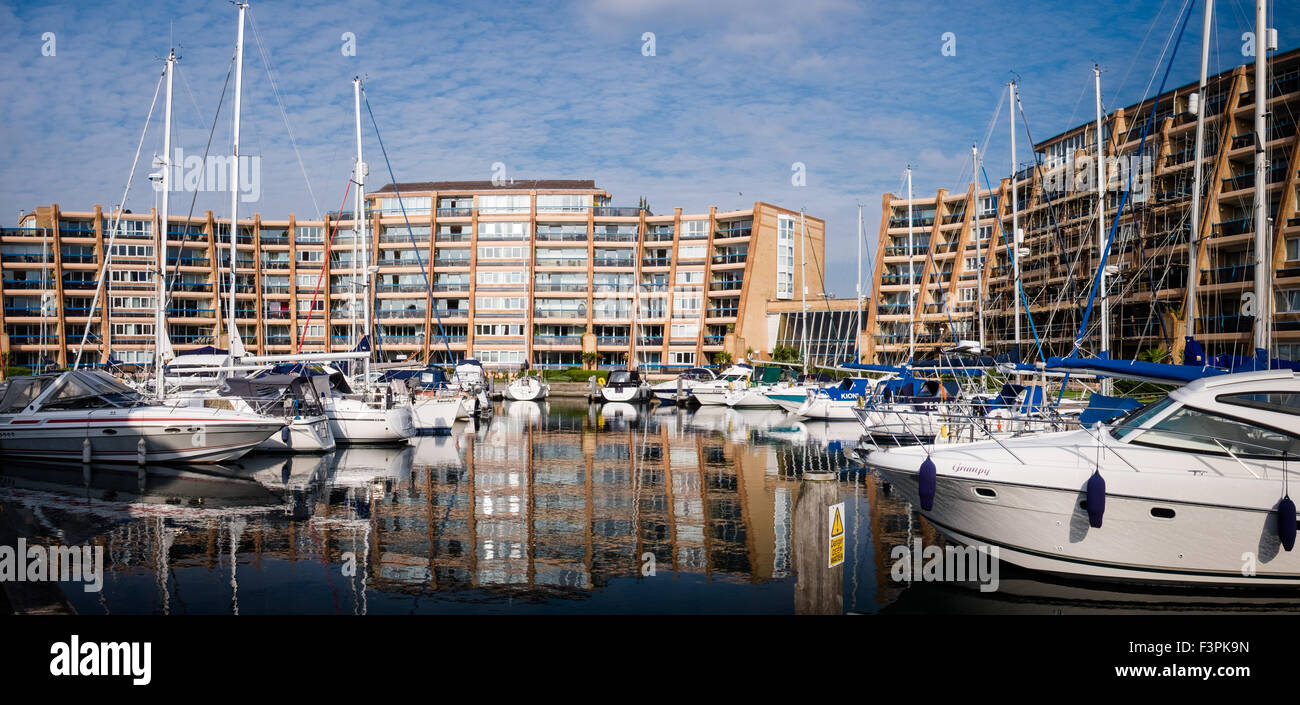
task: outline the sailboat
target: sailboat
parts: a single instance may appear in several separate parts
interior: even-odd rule
[[[353,177],[357,188],[354,213],[355,241],[359,242],[362,254],[362,305],[364,330],[358,349],[366,354],[360,358],[360,392],[353,393],[349,385],[331,375],[331,392],[325,396],[323,405],[333,434],[340,444],[362,444],[402,442],[416,433],[412,404],[406,396],[375,389],[369,377],[370,346],[369,337],[371,332],[368,253],[364,184],[368,168],[363,159],[360,103],[361,79],[356,76],[353,80],[356,142],[356,158]]]

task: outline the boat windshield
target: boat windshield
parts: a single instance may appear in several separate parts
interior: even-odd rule
[[[55,382],[55,387],[41,408],[84,408],[117,407],[133,404],[139,399],[138,393],[101,370],[86,371],[79,370],[66,373]]]
[[[12,414],[21,412],[44,391],[47,386],[54,381],[55,377],[45,376],[38,377],[19,377],[11,380],[0,403],[0,413]]]
[[[1112,435],[1118,439],[1123,439],[1135,432],[1152,418],[1160,414],[1172,404],[1175,403],[1170,397],[1166,396],[1133,411],[1127,415],[1115,421],[1112,426]]]
[[[607,383],[611,385],[618,384],[624,384],[630,382],[632,378],[631,372],[626,370],[617,370],[611,372]]]
[[[1206,411],[1184,405],[1145,429],[1140,429],[1130,434],[1130,442],[1182,451],[1219,454],[1230,453],[1234,455],[1253,457],[1300,457],[1300,436],[1255,424],[1245,420]]]

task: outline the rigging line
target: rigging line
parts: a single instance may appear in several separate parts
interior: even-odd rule
[[[1075,339],[1071,357],[1081,348],[1083,339],[1093,308],[1102,277],[1120,220],[1124,215],[1124,207],[1129,204],[1129,197],[1132,188],[1133,172],[1130,169],[1127,186],[1121,195],[1115,218],[1112,221],[1109,235],[1105,246],[1102,251],[1097,273],[1094,277],[1088,302],[1078,335]],[[1154,123],[1160,100],[1160,96],[1163,92],[1189,18],[1191,5],[1189,1],[1186,5],[1176,32],[1176,40],[1157,93],[1153,99],[1148,118],[1144,126],[1136,154],[1141,155],[1144,150],[1150,129]]]
[[[1037,332],[1030,306],[1031,304],[1025,292],[1023,284],[1020,280],[1015,280],[1014,287],[1025,306],[1025,311],[1039,354],[1040,360],[1047,361],[1043,354],[1042,344]],[[997,220],[999,234],[1006,246],[1007,254],[1013,265],[1018,254],[1014,250],[1011,239],[1007,235],[1000,216]],[[986,185],[991,194],[993,191],[986,169],[981,167]],[[1015,341],[1013,345],[1018,346],[1020,341]]]
[[[332,244],[342,218],[336,217],[333,224],[334,226],[329,238],[325,241],[323,257],[324,261],[319,273],[307,317],[298,336],[297,352],[301,353],[307,326],[311,322],[315,304],[319,296],[325,272],[329,267],[329,261]],[[354,181],[349,179],[339,211],[340,215],[347,203],[347,199]],[[351,316],[355,316],[355,312],[350,312]]]
[[[1049,221],[1053,230],[1057,237],[1057,243],[1060,250],[1058,257],[1058,265],[1067,266],[1067,286],[1058,292],[1058,304],[1066,289],[1077,294],[1075,288],[1077,284],[1073,275],[1073,268],[1068,266],[1065,258],[1068,254],[1059,221],[1056,215],[1056,207],[1046,188],[1040,188],[1040,192],[1046,201]],[[1030,145],[1036,144],[1033,140],[1023,106],[1020,99],[1021,91],[1017,91],[1016,106],[1021,117],[1025,135]],[[1042,164],[1035,158],[1035,169],[1041,183],[1045,181]]]
[[[137,147],[121,202],[117,210],[108,244],[105,248],[105,259],[99,275],[86,323],[73,365],[74,370],[78,368],[84,348],[89,336],[91,324],[100,299],[101,292],[104,287],[104,282],[111,266],[113,245],[120,230],[122,216],[126,209],[126,205],[143,145],[157,100],[166,75],[165,67],[159,78],[155,91]],[[101,339],[104,331],[101,327]]]
[[[384,158],[397,201],[400,208],[409,238],[429,296],[430,306],[434,312],[438,326],[439,334],[443,341],[446,355],[449,363],[455,362],[449,343],[438,309],[429,277],[428,270],[425,265],[400,192],[400,187],[394,173],[374,115],[363,85],[361,91],[365,100],[366,108],[376,133],[376,138]],[[453,368],[453,375],[459,384],[459,377]]]
[[[1121,80],[1117,89],[1117,96],[1124,87],[1133,69],[1137,64],[1140,56],[1156,26],[1159,24],[1159,20],[1169,3],[1169,0],[1164,0],[1159,9],[1153,16],[1142,41],[1130,61],[1124,76]]]
[[[264,65],[272,91],[277,103],[281,117],[305,181],[309,195],[313,203],[318,220],[323,220],[323,216],[309,177],[292,128],[288,120],[287,113],[272,70],[270,60],[263,43],[257,23],[250,8],[248,8],[248,14],[256,43]]]
[[[233,54],[213,118],[201,163],[206,164],[224,100],[234,65],[235,58]],[[198,189],[194,189],[185,222],[185,231],[182,236],[182,250],[185,236],[188,232],[196,205]],[[182,260],[179,254],[171,275],[164,283],[164,292],[169,291],[179,273],[179,269]],[[215,244],[218,235],[215,221],[212,236]],[[232,223],[231,228],[232,238],[237,232],[236,225]],[[221,282],[217,282],[217,289],[219,295]],[[237,184],[232,184],[231,189],[237,188]],[[235,262],[231,262],[232,270],[235,266]],[[167,233],[163,233],[165,242]],[[166,302],[159,302],[161,306]]]

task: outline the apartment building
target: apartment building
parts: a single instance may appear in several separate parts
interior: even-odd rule
[[[981,181],[956,194],[944,189],[913,199],[910,215],[906,195],[883,195],[873,301],[869,311],[867,357],[884,363],[906,359],[913,344],[918,358],[961,339],[979,340],[981,311],[986,345],[995,353],[1008,352],[1018,343],[1025,359],[1067,354],[1073,349],[1099,262],[1095,183],[1097,130],[1093,121],[1034,144],[1035,162],[1020,165],[1014,179],[1020,237],[1021,335],[1014,337],[1017,291],[1012,258],[1012,178],[1003,178],[989,190]],[[1246,65],[1210,77],[1207,88],[1202,211],[1199,232],[1190,233],[1196,117],[1189,108],[1195,82],[1103,116],[1102,142],[1110,162],[1104,208],[1108,236],[1131,168],[1135,187],[1116,232],[1107,266],[1111,356],[1129,359],[1162,347],[1179,360],[1188,311],[1194,312],[1196,336],[1210,353],[1252,354],[1253,312],[1247,295],[1254,287],[1254,127],[1255,75]],[[1268,190],[1275,300],[1274,315],[1275,353],[1300,360],[1300,237],[1297,118],[1300,114],[1300,50],[1270,59],[1269,124],[1265,144],[1271,167],[1257,185]],[[1094,311],[1083,341],[1085,351],[1101,350],[1099,310]],[[1197,261],[1188,266],[1188,242],[1193,235],[1198,241]],[[1187,299],[1188,272],[1198,278],[1194,303]],[[984,155],[988,166],[997,156]]]
[[[767,348],[766,302],[796,298],[803,286],[801,255],[824,262],[824,221],[759,201],[745,210],[655,214],[646,206],[619,206],[591,180],[540,180],[506,182],[450,181],[388,185],[367,195],[367,238],[358,239],[352,213],[330,213],[321,220],[251,217],[237,223],[234,270],[235,322],[247,349],[263,354],[351,349],[365,332],[361,305],[368,285],[372,298],[372,341],[382,359],[446,361],[470,356],[499,367],[581,365],[583,353],[598,353],[602,365],[620,365],[633,356],[642,365],[697,365],[724,351],[735,357]],[[19,227],[0,230],[0,257],[4,302],[0,348],[11,365],[69,364],[81,350],[83,363],[150,364],[153,354],[158,232],[167,232],[167,332],[176,350],[230,344],[225,315],[231,283],[230,226],[210,213],[191,219],[171,217],[164,231],[155,212],[115,214],[101,208],[71,212],[50,204],[22,216]],[[821,295],[821,279],[809,277],[809,296]],[[109,269],[97,301],[96,286],[105,265]]]

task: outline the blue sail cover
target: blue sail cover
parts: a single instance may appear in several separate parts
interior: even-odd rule
[[[1078,372],[1164,384],[1184,384],[1204,377],[1225,374],[1226,371],[1209,366],[1198,366],[1098,358],[1050,357],[1045,365],[1048,370]]]

